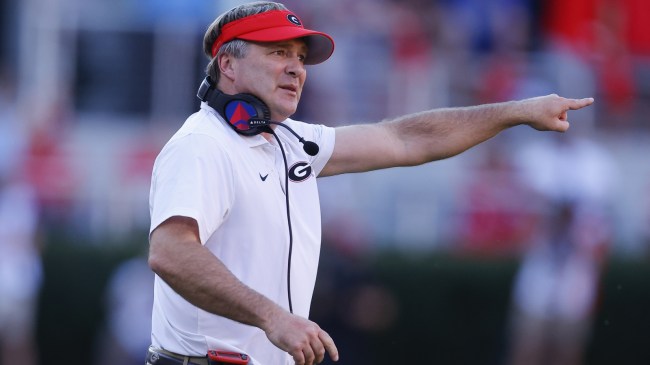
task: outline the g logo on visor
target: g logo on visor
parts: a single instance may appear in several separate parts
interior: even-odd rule
[[[288,20],[292,23],[298,26],[303,26],[298,18],[298,17],[293,14],[288,14],[287,17]]]

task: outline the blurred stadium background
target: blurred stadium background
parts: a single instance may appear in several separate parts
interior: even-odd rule
[[[649,329],[650,163],[649,123],[650,107],[650,2],[642,0],[315,0],[282,2],[298,14],[306,25],[330,33],[336,40],[335,54],[327,63],[311,68],[297,119],[329,125],[370,122],[433,107],[462,106],[556,93],[569,97],[596,97],[592,108],[568,114],[573,125],[567,135],[541,133],[519,126],[458,157],[417,167],[321,179],[324,246],[312,317],[338,341],[342,364],[533,364],[528,355],[543,364],[650,364]],[[0,0],[0,340],[0,364],[142,364],[148,338],[152,273],[146,267],[149,180],[153,161],[162,145],[198,105],[195,95],[207,61],[201,50],[203,33],[216,15],[242,1],[168,0],[81,1],[77,0]],[[550,338],[561,344],[539,352],[540,338]]]

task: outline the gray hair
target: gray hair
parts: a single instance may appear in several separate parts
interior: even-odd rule
[[[217,52],[216,56],[212,58],[212,46],[220,34],[223,26],[228,23],[245,17],[273,10],[288,10],[282,3],[263,1],[259,1],[240,5],[218,16],[208,28],[204,36],[203,47],[204,52],[210,61],[206,69],[206,73],[215,84],[219,82],[220,72],[217,59],[223,54],[229,54],[236,58],[242,58],[246,56],[248,45],[247,41],[236,39],[230,41],[223,44]]]

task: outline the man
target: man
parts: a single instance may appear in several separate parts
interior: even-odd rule
[[[223,14],[209,27],[204,40],[204,50],[211,60],[207,70],[209,77],[199,91],[201,110],[190,117],[163,149],[154,166],[151,191],[150,265],[156,274],[153,315],[152,345],[147,358],[149,363],[167,364],[184,363],[208,364],[208,358],[221,357],[227,363],[272,364],[313,364],[323,361],[326,351],[333,360],[339,360],[334,340],[315,323],[307,319],[316,276],[320,243],[320,217],[316,177],[402,166],[412,166],[456,155],[512,126],[525,123],[539,130],[565,131],[569,127],[567,111],[591,105],[593,99],[571,100],[554,95],[513,102],[472,107],[431,110],[379,123],[335,128],[303,123],[288,118],[296,111],[306,77],[306,66],[325,61],[333,53],[334,43],[329,35],[305,29],[297,16],[278,3],[261,2],[243,5]],[[269,108],[251,111],[251,106],[262,103]],[[258,103],[248,97],[249,93],[262,100]]]

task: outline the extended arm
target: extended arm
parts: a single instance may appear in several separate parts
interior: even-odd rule
[[[469,107],[436,109],[408,115],[375,124],[358,125],[336,128],[336,142],[332,156],[320,176],[325,176],[351,172],[359,172],[399,166],[413,166],[454,156],[496,135],[506,129],[519,124],[526,124],[538,130],[565,132],[568,128],[567,111],[579,109],[592,104],[594,99],[568,99],[553,95],[549,95],[530,99]]]
[[[272,343],[291,354],[297,364],[310,364],[322,361],[326,350],[334,361],[338,359],[337,349],[329,335],[316,324],[306,319],[289,313],[261,294],[253,290],[238,280],[222,262],[200,243],[197,223],[194,219],[183,217],[173,217],[159,225],[151,234],[150,245],[149,264],[153,270],[158,275],[178,293],[188,301],[202,309],[239,322],[261,328]]]

